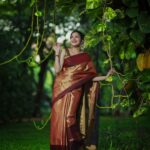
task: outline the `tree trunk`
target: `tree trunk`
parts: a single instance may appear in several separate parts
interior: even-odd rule
[[[44,62],[40,64],[39,80],[37,86],[37,92],[35,98],[35,107],[33,113],[33,117],[41,117],[40,106],[43,95],[44,85],[45,77],[47,69],[47,67],[49,60],[50,57],[48,57]],[[43,50],[43,49],[45,45],[45,43],[43,43],[39,51],[40,58],[43,59],[44,59]]]

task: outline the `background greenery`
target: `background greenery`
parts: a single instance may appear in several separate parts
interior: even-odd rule
[[[0,66],[0,123],[5,124],[14,121],[23,121],[23,119],[31,120],[36,117],[45,119],[49,118],[51,107],[52,88],[54,77],[54,70],[53,66],[54,60],[54,53],[51,46],[56,42],[63,42],[63,46],[69,46],[68,40],[69,34],[73,29],[78,29],[85,33],[85,37],[84,50],[88,52],[95,64],[97,70],[99,74],[104,75],[112,67],[116,68],[116,73],[105,81],[101,82],[100,97],[97,106],[101,111],[101,115],[118,116],[128,116],[135,118],[147,115],[149,111],[150,99],[150,78],[149,74],[150,62],[150,12],[150,0],[113,0],[56,0],[49,1],[33,0],[29,1],[21,0],[2,0],[0,3],[0,33],[1,37]],[[109,140],[113,138],[114,132],[110,131]],[[150,122],[148,118],[142,125],[145,126]],[[132,149],[139,149],[139,145],[136,146]],[[120,135],[118,138],[122,139],[124,135]],[[142,133],[146,134],[146,128]],[[128,129],[121,124],[122,128]],[[104,137],[105,145],[107,141]],[[136,133],[137,138],[140,138]],[[118,147],[122,146],[119,143]]]
[[[100,133],[99,142],[99,149],[102,150],[135,150],[139,149],[144,150],[148,150],[150,145],[149,141],[150,137],[149,133],[150,131],[150,127],[147,123],[148,120],[147,117],[141,117],[134,119],[130,117],[109,117],[101,116],[100,118],[99,135]],[[49,124],[47,124],[45,128],[42,130],[37,132],[37,130],[36,130],[31,122],[25,122],[23,123],[15,123],[4,125],[6,126],[1,126],[0,131],[0,141],[1,141],[0,145],[0,149],[3,150],[48,150],[49,148]]]

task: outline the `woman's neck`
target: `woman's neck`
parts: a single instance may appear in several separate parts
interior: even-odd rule
[[[81,50],[81,48],[79,47],[71,47],[71,52],[74,54],[79,53]]]

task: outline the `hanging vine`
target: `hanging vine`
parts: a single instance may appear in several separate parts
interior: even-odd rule
[[[40,33],[39,21],[39,17],[42,16],[42,12],[40,10],[39,12],[38,5],[38,0],[36,0],[31,2],[30,7],[33,7],[32,13],[31,24],[31,30],[29,36],[25,45],[20,51],[17,55],[14,56],[10,59],[3,62],[0,62],[0,66],[7,64],[15,60],[17,60],[18,63],[28,63],[29,66],[32,66],[32,62],[35,62],[36,63],[34,59],[34,57],[38,55],[38,53],[43,41],[45,30],[44,25],[45,27],[46,9],[46,0],[44,0],[44,7],[43,24],[43,31],[41,35]],[[22,60],[18,58],[23,54],[23,53],[26,49],[29,44],[30,40],[31,41],[34,29],[35,19],[34,19],[36,15],[36,38],[37,36],[36,41],[36,47],[32,56],[28,57],[29,58]],[[44,59],[37,63],[39,64],[43,63],[52,53],[53,52],[51,48],[50,50]],[[54,29],[55,27],[55,18],[56,10],[54,7],[54,15],[53,19]],[[41,36],[41,40],[40,38],[40,34]]]
[[[35,127],[37,130],[41,130],[46,126],[48,122],[51,118],[51,111],[49,115],[45,120],[45,123],[44,120],[40,121],[41,123],[41,125],[37,125],[36,121],[33,120],[33,123]],[[55,24],[56,18],[56,0],[54,2],[54,6],[53,19],[54,28],[54,32],[55,34],[56,26],[56,22]],[[47,56],[47,58],[46,56],[43,60],[42,59],[40,63],[44,62],[51,54],[53,52],[52,49],[53,51],[52,47],[51,50]],[[54,37],[56,40],[56,36],[54,33]]]
[[[31,31],[29,36],[25,45],[20,51],[18,54],[14,56],[10,59],[0,63],[0,66],[7,64],[15,60],[16,59],[17,60],[19,56],[21,56],[26,49],[31,39],[33,33],[34,19],[35,8],[33,6],[32,14],[31,27]]]
[[[109,63],[110,69],[114,68],[114,64],[112,60],[113,57],[111,53],[112,53],[112,43],[113,43],[111,35],[107,32],[108,28],[108,23],[112,22],[113,20],[117,15],[115,11],[110,7],[107,6],[112,4],[112,1],[110,0],[102,0],[104,1],[95,0],[93,1],[87,0],[86,6],[86,10],[87,12],[100,7],[101,5],[102,17],[101,17],[98,15],[96,16],[100,23],[99,22],[95,28],[95,25],[93,30],[92,28],[90,33],[89,31],[89,35],[87,35],[87,39],[86,46],[89,47],[93,46],[94,42],[96,44],[101,40],[103,46],[103,50],[106,52],[107,56],[107,63]],[[96,106],[100,109],[115,109],[121,102],[121,98],[126,98],[129,102],[129,96],[125,88],[126,80],[125,78],[128,73],[124,75],[119,72],[115,70],[114,75],[107,78],[106,81],[109,83],[105,83],[101,82],[100,85],[101,86],[110,86],[111,88],[111,95],[110,106],[99,106],[97,103]],[[115,94],[115,88],[112,82],[113,80],[113,76],[116,76],[121,83],[122,85],[122,87],[125,93],[125,95],[122,95],[120,90],[120,94],[118,95]],[[119,103],[114,103],[114,98],[118,98]],[[99,33],[101,34],[101,38],[96,38],[97,33]],[[121,78],[125,77],[124,78],[124,79]],[[96,31],[95,29],[96,28]]]

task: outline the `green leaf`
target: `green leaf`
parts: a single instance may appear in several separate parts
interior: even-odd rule
[[[113,80],[112,76],[108,76],[110,77],[106,78],[106,81],[110,82],[114,81]]]
[[[107,60],[103,61],[104,64],[108,64],[109,63],[109,59],[105,59]]]
[[[112,39],[111,35],[107,35],[106,38],[107,41],[111,41]]]
[[[122,0],[122,1],[126,6],[131,7],[137,7],[138,5],[138,0]]]
[[[36,11],[35,14],[35,16],[39,16],[37,17],[42,16],[42,12],[40,11]]]
[[[119,90],[121,90],[122,89],[124,85],[123,86],[122,80],[119,79],[117,75],[114,75],[112,76],[113,80],[113,85]]]
[[[97,25],[97,30],[98,32],[105,31],[106,27],[106,23],[101,23]]]
[[[88,34],[90,35],[86,35],[84,44],[86,48],[89,47],[94,47],[98,44],[100,40],[99,37],[95,36],[96,35],[92,35]]]
[[[128,34],[125,32],[121,32],[119,35],[119,40],[123,42],[124,41],[128,40],[129,38]]]
[[[144,38],[144,34],[138,30],[132,30],[130,33],[130,37],[137,43],[139,44],[143,42]]]
[[[125,15],[124,11],[120,9],[116,9],[115,11],[117,16],[117,18],[123,19],[125,16]]]
[[[142,32],[146,33],[150,33],[150,17],[148,13],[149,12],[141,12],[139,16],[138,17],[138,24],[141,31]]]
[[[130,59],[133,58],[131,59],[136,58],[135,48],[133,43],[131,42],[130,42],[127,47],[127,49],[125,53],[125,56],[128,61]]]
[[[100,6],[101,2],[101,0],[86,0],[86,9],[94,9]]]
[[[110,7],[106,7],[106,9],[104,11],[103,19],[104,19],[109,22],[110,21],[116,17],[117,13],[114,11],[116,10],[114,10]]]
[[[121,50],[119,56],[121,57],[119,58],[123,60],[125,57],[125,55],[124,50]]]
[[[137,24],[137,18],[133,18],[135,19],[132,19],[130,26],[131,28],[135,28],[135,27]]]
[[[35,4],[36,0],[31,0],[30,4],[30,8],[31,7]]]
[[[136,111],[134,112],[133,117],[135,118],[141,115],[148,110],[147,109],[146,107],[141,107]]]
[[[148,92],[144,92],[143,91],[142,96],[146,101],[150,100],[150,93]]]
[[[124,86],[121,80],[118,79],[117,86],[117,87],[120,91],[123,87]]]
[[[120,104],[122,107],[129,107],[129,101],[127,99],[123,99]]]
[[[106,52],[108,51],[109,47],[108,41],[107,43],[105,42],[102,46],[102,50]]]
[[[126,10],[126,14],[131,18],[133,18],[138,16],[138,9],[136,8],[129,8]]]

